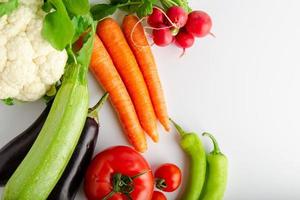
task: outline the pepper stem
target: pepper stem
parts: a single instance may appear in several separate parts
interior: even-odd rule
[[[183,130],[181,126],[180,126],[174,121],[170,118],[169,119],[173,124],[180,135],[182,137],[184,137],[187,133],[187,132]]]
[[[218,144],[217,141],[213,135],[209,133],[205,132],[201,135],[206,136],[207,136],[212,140],[214,147],[214,148],[212,152],[214,154],[221,154],[221,152]]]
[[[98,113],[100,109],[101,109],[103,105],[106,101],[109,95],[108,93],[105,93],[97,103],[96,105],[91,108],[89,108],[88,113],[88,117],[93,118],[98,124],[99,122]]]

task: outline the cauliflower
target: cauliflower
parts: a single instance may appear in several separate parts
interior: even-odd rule
[[[55,49],[42,37],[41,33],[43,21],[45,14],[41,8],[44,0],[19,0],[19,7],[9,15],[5,15],[0,18],[0,99],[12,98],[23,101],[33,101],[42,97],[52,85],[58,81],[64,72],[64,67],[67,60],[67,55],[66,51],[59,51]]]

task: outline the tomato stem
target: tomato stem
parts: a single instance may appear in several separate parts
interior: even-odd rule
[[[111,198],[115,193],[116,192],[112,191],[104,197],[103,196],[102,200],[107,200]]]
[[[128,197],[129,200],[133,200],[132,199],[130,195],[134,190],[134,184],[133,180],[151,171],[152,170],[148,170],[137,174],[137,175],[132,176],[132,177],[118,173],[114,174],[112,178],[112,183],[113,189],[109,194],[105,196],[102,200],[106,200],[110,199],[113,195],[117,193],[121,193]]]
[[[157,185],[155,185],[157,189],[162,190],[166,188],[167,186],[165,179],[159,178],[158,178],[155,180],[156,184]]]

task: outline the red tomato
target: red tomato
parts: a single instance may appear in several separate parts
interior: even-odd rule
[[[166,196],[161,192],[158,191],[154,191],[153,193],[152,200],[167,200]]]
[[[176,165],[167,163],[167,164],[162,165],[155,171],[156,185],[157,188],[166,192],[172,192],[174,191],[180,186],[181,182],[181,172],[179,168]]]
[[[97,200],[102,199],[114,190],[113,180],[115,180],[122,175],[122,180],[127,181],[132,178],[131,184],[126,185],[131,187],[132,191],[130,195],[133,200],[151,200],[152,195],[154,188],[154,179],[150,168],[147,162],[138,152],[133,149],[129,147],[123,146],[117,146],[105,150],[97,155],[91,163],[88,169],[85,177],[84,188],[86,196],[89,200]],[[128,199],[126,195],[119,192],[115,192],[111,198],[108,199],[113,200],[126,200]],[[127,191],[130,189],[122,187],[122,191],[126,190]],[[143,174],[133,179],[134,176],[141,174],[142,172]]]

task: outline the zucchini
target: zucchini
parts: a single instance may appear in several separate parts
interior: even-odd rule
[[[4,190],[3,200],[46,200],[49,195],[62,175],[72,155],[80,137],[87,116],[89,100],[87,81],[87,75],[89,63],[93,46],[95,28],[93,23],[91,23],[91,29],[88,39],[80,50],[76,55],[77,59],[67,65],[61,86],[55,98],[49,114],[43,127],[37,139],[27,155],[15,172],[9,180]]]
[[[69,68],[71,74],[65,78],[57,94],[45,123],[36,141],[23,161],[11,178],[10,178],[4,191],[4,200],[22,200],[20,199],[41,200],[46,199],[58,181],[70,159],[78,141],[86,119],[89,99],[87,85],[86,81],[78,81],[86,79],[78,78],[84,75],[81,72],[82,66],[70,65]]]

